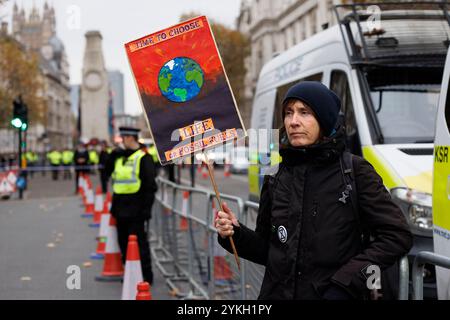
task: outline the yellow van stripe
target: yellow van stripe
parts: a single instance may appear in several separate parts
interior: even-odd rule
[[[450,167],[449,163],[445,162],[440,162],[435,160],[434,165],[433,200],[433,221],[434,225],[438,226],[447,230],[450,230]],[[436,149],[440,146],[435,146]]]
[[[395,171],[382,157],[374,148],[373,146],[364,146],[362,149],[364,158],[369,162],[370,162],[377,172],[381,177],[385,186],[390,189],[397,187],[406,187],[405,183],[395,172]]]
[[[255,197],[259,197],[259,166],[254,164],[250,164],[248,170],[249,189],[249,193]]]

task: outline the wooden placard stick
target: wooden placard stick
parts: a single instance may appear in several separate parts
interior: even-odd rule
[[[222,206],[222,202],[220,197],[220,193],[218,191],[217,185],[215,181],[214,174],[213,170],[209,161],[206,153],[203,153],[203,159],[207,166],[210,178],[215,192],[216,198],[219,204],[221,212],[222,211],[224,211]],[[237,265],[239,272],[240,270],[240,261],[232,236],[229,236],[229,238],[233,252]]]

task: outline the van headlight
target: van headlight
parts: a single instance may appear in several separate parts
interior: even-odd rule
[[[406,217],[411,227],[411,231],[416,235],[427,236],[431,237],[432,235],[433,222],[432,217],[432,195],[427,193],[420,192],[416,190],[404,188],[395,188],[391,190],[391,194],[395,203],[399,205]]]

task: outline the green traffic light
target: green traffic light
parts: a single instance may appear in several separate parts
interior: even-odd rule
[[[16,128],[22,128],[23,125],[27,126],[25,125],[27,124],[22,123],[21,119],[17,118],[14,118],[11,122],[12,125]]]
[[[27,123],[22,123],[21,128],[22,131],[26,131],[27,129]]]

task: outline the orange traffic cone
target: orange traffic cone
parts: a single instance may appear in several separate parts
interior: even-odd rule
[[[104,262],[103,271],[101,275],[94,278],[98,281],[118,281],[122,280],[124,271],[121,258],[121,254],[118,243],[117,236],[116,223],[116,219],[110,214],[109,229],[108,227],[107,241],[106,248],[104,256]]]
[[[206,164],[202,164],[202,175],[203,179],[207,179],[208,177],[208,171],[207,166]]]
[[[84,180],[83,173],[80,173],[78,179],[78,188],[77,193],[81,195],[82,197],[84,193],[83,184]]]
[[[227,251],[221,247],[217,241],[214,241],[214,246],[213,250],[214,258],[214,276],[216,285],[228,285],[232,279],[232,272],[229,264],[226,260]],[[212,204],[214,221],[217,217],[218,212],[215,207],[215,203],[213,200]]]
[[[110,207],[111,198],[111,194],[108,192],[104,203],[102,213],[101,213],[99,233],[97,239],[97,248],[95,253],[92,253],[90,257],[93,259],[103,259],[106,247],[108,228],[109,227],[110,215],[109,211]]]
[[[99,227],[100,225],[101,214],[104,206],[103,197],[101,186],[97,186],[96,191],[94,205],[94,210],[93,223],[89,224],[90,227]]]
[[[188,229],[188,221],[186,217],[188,212],[189,193],[188,191],[184,191],[183,194],[182,207],[182,211],[181,211],[183,216],[180,217],[180,221],[179,230],[182,231],[187,231]]]
[[[230,164],[226,163],[224,165],[224,177],[230,177],[231,175],[230,168]]]
[[[86,206],[86,199],[87,185],[87,181],[84,175],[85,174],[82,174],[81,183],[81,193],[83,205]]]
[[[86,198],[85,213],[80,216],[84,217],[93,217],[94,213],[94,194],[92,188],[88,188],[87,192],[86,193]]]
[[[102,213],[108,213],[110,212],[110,208],[112,201],[112,196],[110,192],[108,191],[106,194],[106,196],[103,205]]]
[[[137,284],[137,291],[136,300],[152,300],[152,297],[150,289],[150,284],[147,282],[142,282]]]
[[[122,290],[122,300],[135,300],[137,293],[137,285],[143,281],[143,278],[139,253],[138,240],[136,235],[130,235],[128,242],[126,260],[124,280]]]

